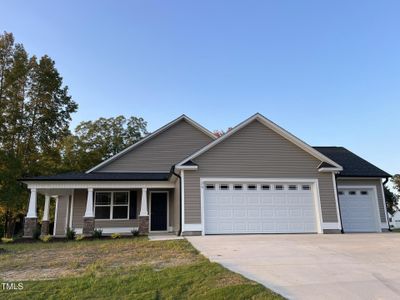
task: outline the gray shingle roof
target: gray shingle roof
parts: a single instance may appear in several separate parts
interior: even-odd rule
[[[383,178],[387,177],[391,177],[391,175],[375,166],[352,152],[343,147],[312,147],[323,154],[343,167],[343,171],[340,172],[339,176],[346,177],[379,177]]]
[[[32,180],[37,181],[166,181],[169,179],[170,173],[132,173],[127,172],[123,173],[109,172],[94,172],[90,173],[66,173],[46,176],[28,177],[21,179],[24,181],[28,181]]]

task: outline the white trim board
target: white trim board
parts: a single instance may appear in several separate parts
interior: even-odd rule
[[[184,120],[194,127],[201,131],[215,141],[216,137],[213,133],[190,118],[183,114],[179,117],[153,132],[134,144],[128,147],[106,160],[97,165],[86,172],[86,173],[90,173],[100,168],[101,167],[106,165],[113,161],[117,158],[137,147],[160,134],[179,122],[180,121]]]
[[[56,236],[57,220],[59,200],[58,196],[55,196],[55,202],[56,200],[55,209],[54,223],[53,230],[53,236]]]
[[[181,236],[185,228],[185,185],[184,170],[181,170],[180,174],[181,178],[181,183],[180,181],[181,187],[181,192],[180,190],[181,196],[181,204],[180,202],[181,208],[181,227],[182,225],[181,232]]]
[[[327,229],[341,230],[341,227],[340,223],[334,222],[324,222],[322,225],[322,226],[324,230]]]
[[[131,231],[134,230],[138,230],[138,227],[96,227],[96,229],[99,229],[103,230],[103,234],[122,233],[126,233],[131,234]],[[83,230],[82,228],[74,228],[75,232],[78,234],[82,234]]]
[[[256,120],[272,130],[297,146],[323,162],[327,162],[337,168],[334,170],[340,171],[344,169],[341,166],[318,151],[306,143],[276,124],[260,114],[256,112],[256,114],[247,119],[236,126],[231,130],[224,135],[210,143],[193,154],[183,160],[176,165],[178,168],[188,161],[193,159],[207,151],[215,146],[252,122]]]
[[[200,231],[204,232],[202,224],[185,224],[185,230],[186,232],[191,231]]]

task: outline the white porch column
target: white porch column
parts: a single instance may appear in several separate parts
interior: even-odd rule
[[[148,216],[147,200],[147,188],[142,188],[141,206],[140,212],[140,216]]]
[[[42,221],[49,221],[49,211],[50,201],[50,197],[49,195],[45,195],[45,203],[43,217]]]
[[[88,188],[87,201],[86,205],[86,209],[84,217],[94,217],[93,206],[93,188]]]
[[[29,204],[27,216],[25,217],[30,218],[37,218],[37,214],[36,210],[37,204],[37,190],[34,188],[32,188],[31,191]]]

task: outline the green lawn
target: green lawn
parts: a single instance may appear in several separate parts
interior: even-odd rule
[[[145,238],[126,239],[24,244],[8,244],[0,246],[7,251],[0,253],[0,276],[2,282],[23,282],[25,288],[20,291],[0,291],[0,299],[160,299],[283,299],[260,285],[226,269],[216,263],[212,263],[201,255],[185,240],[163,241],[149,241]]]

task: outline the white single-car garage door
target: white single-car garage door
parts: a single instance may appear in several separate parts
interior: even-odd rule
[[[341,188],[339,190],[339,198],[341,215],[344,232],[376,232],[380,231],[380,225],[378,205],[374,189],[370,188]]]
[[[205,234],[229,234],[252,233],[313,233],[317,232],[317,217],[312,183],[290,183],[284,182],[280,183],[271,183],[265,182],[261,183],[253,182],[249,183],[233,182],[206,182],[204,192],[204,220]]]

